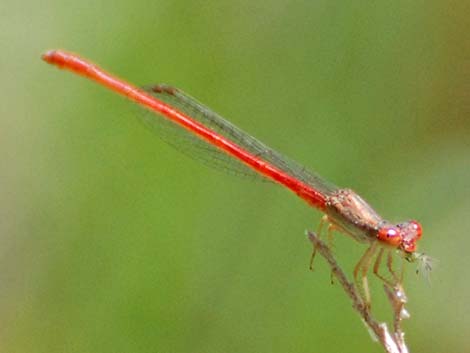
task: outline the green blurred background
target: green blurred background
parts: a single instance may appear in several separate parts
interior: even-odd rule
[[[382,352],[380,345],[373,343],[339,285],[329,285],[329,271],[322,258],[316,259],[316,272],[308,272],[310,247],[303,230],[316,228],[321,215],[282,188],[224,175],[183,156],[156,138],[138,122],[133,104],[87,81],[44,64],[39,55],[47,49],[62,48],[81,53],[136,84],[164,82],[180,87],[265,142],[340,185],[354,188],[386,217],[393,220],[420,219],[425,231],[420,248],[439,260],[429,285],[414,274],[414,265],[407,266],[406,286],[412,318],[404,323],[411,352],[468,352],[470,332],[469,232],[470,186],[468,19],[470,7],[462,1],[408,1],[356,3],[333,1],[74,1],[19,2],[4,0],[0,6],[1,75],[0,162],[0,352]],[[365,247],[338,234],[334,250],[345,268],[351,269]],[[374,306],[383,320],[391,318],[380,285],[373,279]]]

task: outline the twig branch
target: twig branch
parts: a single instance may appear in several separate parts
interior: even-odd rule
[[[358,313],[366,326],[374,337],[384,348],[387,353],[407,353],[409,352],[404,340],[404,334],[400,325],[401,320],[408,317],[404,305],[406,302],[406,297],[402,288],[399,284],[394,288],[385,285],[385,291],[392,306],[394,315],[393,328],[393,333],[390,332],[386,323],[376,321],[371,314],[370,308],[366,306],[354,283],[350,282],[344,272],[338,264],[329,247],[313,232],[307,231],[308,238],[316,249],[326,260],[330,266],[334,275],[352,301],[353,307]]]

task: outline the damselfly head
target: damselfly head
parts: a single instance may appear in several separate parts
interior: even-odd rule
[[[416,242],[421,238],[422,234],[422,230],[421,225],[416,221],[413,220],[394,225],[386,223],[379,228],[377,234],[377,238],[381,241],[387,244],[398,248],[406,253],[414,253],[417,247]]]
[[[422,234],[422,228],[420,224],[415,220],[411,220],[397,225],[400,231],[401,237],[402,237],[400,247],[403,250],[408,253],[414,253],[417,248],[417,241],[421,238]]]

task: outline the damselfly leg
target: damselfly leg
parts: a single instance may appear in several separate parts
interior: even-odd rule
[[[324,215],[321,219],[316,233],[320,239],[321,237],[323,232],[323,228],[325,224],[328,224],[327,229],[327,243],[329,248],[332,249],[333,245],[333,241],[334,237],[332,232],[336,230],[336,228],[333,224],[329,222],[328,216]],[[317,250],[315,245],[313,245],[313,248],[310,260],[310,264],[309,268],[313,271],[314,267],[313,266],[314,259],[316,255]]]

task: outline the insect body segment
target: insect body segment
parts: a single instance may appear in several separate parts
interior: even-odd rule
[[[360,242],[370,245],[356,266],[353,276],[358,279],[360,273],[365,294],[365,302],[369,301],[368,287],[366,275],[375,255],[374,273],[378,273],[381,260],[387,250],[387,265],[394,278],[393,282],[397,282],[399,277],[393,274],[390,251],[397,250],[403,258],[411,262],[420,260],[423,264],[424,269],[430,269],[430,259],[423,254],[416,253],[417,241],[421,238],[422,230],[420,224],[414,220],[393,224],[385,220],[363,199],[352,190],[339,188],[281,154],[247,133],[180,90],[167,85],[154,85],[143,89],[105,71],[95,64],[75,54],[60,50],[54,50],[43,54],[42,58],[47,62],[92,80],[133,101],[145,109],[147,113],[143,118],[143,122],[170,144],[189,154],[200,155],[199,159],[235,173],[259,177],[281,185],[293,192],[310,205],[326,214],[323,222],[327,222],[329,238],[334,230],[340,231]]]

